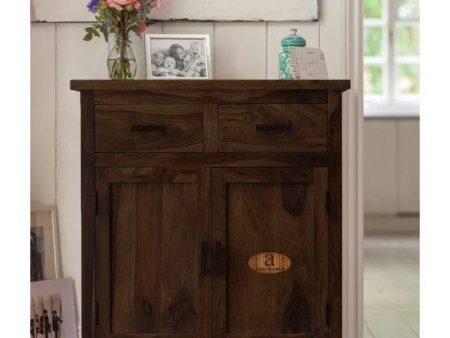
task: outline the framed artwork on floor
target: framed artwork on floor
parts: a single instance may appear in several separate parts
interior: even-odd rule
[[[68,278],[63,279],[57,279],[35,282],[31,282],[30,317],[30,338],[77,338],[77,332],[75,302],[73,281]]]
[[[42,280],[60,278],[59,242],[58,237],[56,211],[56,207],[32,207],[30,217],[30,278],[32,282]]]

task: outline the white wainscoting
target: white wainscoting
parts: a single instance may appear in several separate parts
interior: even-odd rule
[[[419,126],[420,122],[418,118],[371,119],[365,119],[365,149],[364,170],[365,208],[365,214],[392,215],[415,215],[419,214],[420,194],[419,190],[420,178],[419,172],[420,166],[419,141],[420,137]]]
[[[80,307],[81,281],[80,168],[79,93],[69,91],[69,80],[74,79],[86,79],[107,78],[106,64],[107,46],[103,40],[83,41],[85,23],[35,23],[31,25],[32,39],[32,86],[31,91],[32,141],[32,202],[38,204],[56,204],[59,212],[62,270],[64,276],[73,278],[75,282],[78,312]],[[281,38],[289,33],[289,28],[297,28],[306,39],[309,46],[319,47],[324,50],[331,78],[345,78],[348,73],[347,54],[346,23],[348,19],[345,9],[350,0],[326,1],[322,0],[320,22],[301,23],[297,22],[213,23],[166,23],[150,26],[150,33],[210,33],[215,78],[260,79],[277,77],[277,65]],[[354,306],[355,286],[347,305],[352,313],[344,317],[344,335],[355,338],[357,329],[354,323],[355,310]],[[145,78],[145,62],[144,41],[136,38],[133,43],[138,63],[138,78]],[[349,127],[348,134],[356,135],[354,124],[348,124],[344,117],[344,130]],[[344,252],[344,270],[347,264],[354,264]],[[351,218],[344,230],[344,239],[348,230],[353,228],[347,225],[356,221]],[[354,142],[354,135],[348,141],[344,135],[344,154],[348,142]],[[350,279],[355,277],[356,270],[351,266]],[[354,123],[355,114],[348,121]]]
[[[32,204],[49,205],[55,204],[56,198],[56,139],[55,135],[56,109],[56,73],[55,60],[56,56],[55,49],[55,25],[51,24],[44,25],[33,25],[31,32],[31,44],[30,48],[31,56],[31,100],[30,104],[32,108],[30,116],[31,141],[30,145],[31,157],[31,200]]]

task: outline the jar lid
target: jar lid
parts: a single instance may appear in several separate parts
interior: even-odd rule
[[[297,34],[297,29],[291,29],[291,34],[290,34],[282,39],[281,42],[282,47],[288,47],[292,46],[297,47],[305,47],[306,45],[306,40]]]

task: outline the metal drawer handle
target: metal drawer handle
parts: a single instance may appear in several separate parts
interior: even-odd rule
[[[131,132],[166,132],[167,130],[166,126],[164,125],[158,125],[154,124],[152,125],[132,125],[131,128]]]
[[[288,124],[259,124],[261,125],[256,125],[256,130],[257,132],[262,131],[271,131],[280,132],[291,131],[292,127],[292,125]]]

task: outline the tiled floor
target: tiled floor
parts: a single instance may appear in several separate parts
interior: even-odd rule
[[[364,281],[365,285],[364,295],[365,299],[364,330],[364,338],[400,338],[419,337],[419,236],[417,232],[409,232],[395,233],[383,231],[366,233],[365,246]]]

